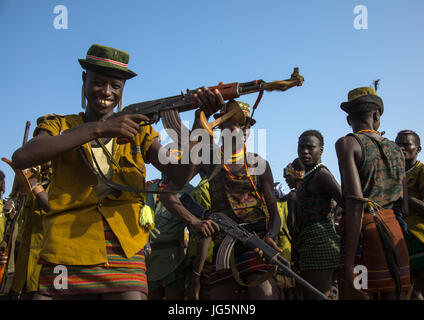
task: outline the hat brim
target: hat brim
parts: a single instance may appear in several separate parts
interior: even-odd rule
[[[121,69],[104,66],[98,65],[84,59],[78,59],[78,60],[80,64],[83,69],[92,71],[104,74],[115,78],[127,80],[136,76],[138,75],[134,72],[130,70],[121,70]]]
[[[250,123],[250,126],[253,126],[256,122],[256,120],[252,118],[248,117],[246,117],[246,124],[249,119]],[[219,118],[225,114],[226,113],[221,112],[219,113],[217,113],[213,115],[213,116],[215,120]]]
[[[384,110],[384,105],[382,100],[379,96],[373,95],[365,95],[367,96],[362,96],[350,102],[345,102],[341,103],[340,108],[344,111],[349,114],[360,113],[372,111],[377,109],[380,110],[380,114],[383,114]]]

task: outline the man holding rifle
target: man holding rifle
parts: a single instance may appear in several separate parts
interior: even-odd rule
[[[145,163],[150,163],[173,180],[178,189],[187,184],[194,170],[193,165],[163,165],[159,160],[160,145],[157,134],[150,125],[146,125],[147,117],[140,114],[113,116],[113,110],[121,101],[126,80],[137,75],[128,68],[129,55],[125,51],[93,44],[88,51],[86,58],[78,60],[85,71],[82,75],[83,84],[82,99],[85,112],[77,115],[56,115],[49,117],[36,128],[33,139],[15,152],[12,159],[15,168],[22,169],[52,161],[52,173],[49,194],[50,212],[43,217],[44,241],[39,260],[43,265],[40,277],[40,299],[64,298],[113,299],[147,299],[147,290],[145,260],[143,249],[149,235],[150,227],[144,219],[143,208],[145,197],[143,193],[145,182]],[[197,104],[208,116],[223,106],[224,102],[220,92],[206,89],[198,90],[194,98]],[[212,221],[201,221],[194,217],[186,223],[192,229],[207,235],[220,229]],[[88,161],[92,165],[91,171],[84,161]],[[63,278],[56,270],[59,265]]]

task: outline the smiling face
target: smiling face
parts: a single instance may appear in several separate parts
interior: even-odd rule
[[[400,147],[400,148],[405,157],[405,161],[410,162],[415,162],[417,158],[418,154],[421,150],[421,146],[417,143],[415,136],[411,134],[401,134],[396,137],[395,143]]]
[[[312,168],[321,161],[321,157],[323,150],[320,140],[316,137],[312,135],[306,135],[308,136],[303,136],[299,139],[298,146],[298,156],[299,158],[306,168]]]
[[[88,103],[88,107],[99,119],[112,112],[114,108],[122,98],[125,81],[120,79],[113,78],[93,71],[87,71],[87,73],[83,73],[84,90]]]

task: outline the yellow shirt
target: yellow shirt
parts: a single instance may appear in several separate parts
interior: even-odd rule
[[[421,192],[424,188],[424,164],[418,161],[414,169],[407,173],[406,178],[407,178],[408,196],[411,196],[421,200]],[[421,241],[424,244],[424,217],[419,215],[411,209],[409,211],[407,221],[408,231]]]
[[[43,246],[39,258],[50,263],[69,265],[93,265],[107,263],[107,257],[102,217],[107,221],[114,234],[118,239],[125,254],[129,258],[144,247],[149,234],[139,224],[139,214],[144,202],[144,195],[132,192],[122,191],[119,195],[111,194],[101,200],[97,196],[93,188],[98,183],[97,178],[83,162],[76,148],[75,148],[52,159],[52,169],[51,182],[48,194],[51,211],[42,217],[42,223],[44,234]],[[125,180],[135,188],[144,190],[145,182],[145,165],[146,153],[158,135],[151,126],[143,126],[135,139],[135,144],[118,145],[115,138],[113,142],[113,157],[121,167],[121,173],[125,179],[121,178],[117,168],[113,166],[112,181],[122,185],[126,185]],[[55,137],[66,130],[83,124],[83,113],[78,115],[70,115],[64,116],[54,115],[50,116],[35,129],[34,136],[41,130],[45,130]],[[89,160],[93,165],[89,143],[85,143],[82,147]]]
[[[289,234],[287,223],[288,210],[287,203],[286,201],[277,201],[277,205],[278,211],[280,215],[281,220],[280,235],[278,243],[278,247],[284,251],[281,254],[283,258],[290,262],[291,260],[291,244],[289,240],[285,234]],[[283,230],[284,227],[285,233]]]

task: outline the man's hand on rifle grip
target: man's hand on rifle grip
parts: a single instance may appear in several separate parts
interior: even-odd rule
[[[208,88],[202,88],[197,90],[197,91],[193,96],[195,100],[198,107],[205,113],[206,117],[208,117],[217,111],[223,108],[225,102],[218,88],[212,91]]]

